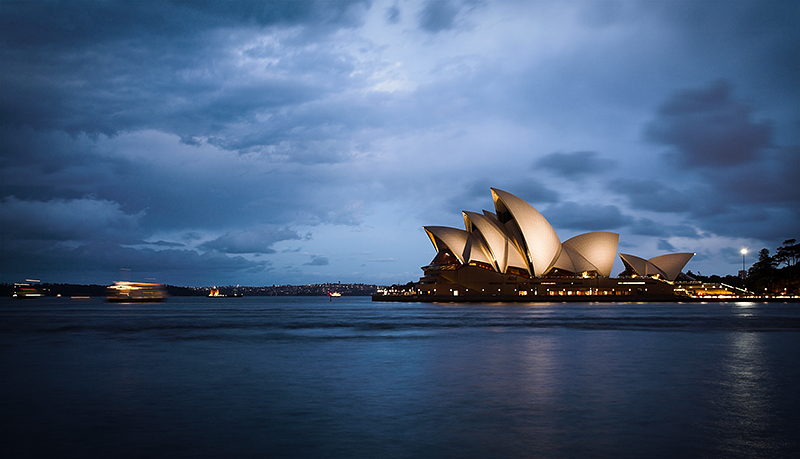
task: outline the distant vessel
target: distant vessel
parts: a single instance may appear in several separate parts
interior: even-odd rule
[[[243,297],[243,294],[239,293],[238,293],[236,289],[234,289],[233,293],[229,295],[220,293],[219,289],[215,288],[212,288],[209,293],[208,297],[211,298],[239,298]]]
[[[30,283],[35,281],[20,283],[15,283],[13,292],[12,297],[22,299],[30,298],[43,297],[44,293],[41,287],[32,283]]]
[[[156,283],[145,283],[120,281],[108,287],[109,292],[108,297],[108,302],[157,302],[164,301],[167,297],[166,287],[162,284]]]
[[[341,295],[341,293],[335,292],[330,292],[329,295],[331,297],[340,297]]]

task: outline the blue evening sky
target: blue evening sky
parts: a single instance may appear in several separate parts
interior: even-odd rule
[[[749,248],[748,266],[764,246],[772,251],[786,239],[800,237],[800,2],[793,1],[436,1],[106,2],[0,2],[0,283],[34,277],[47,282],[111,283],[129,269],[132,280],[151,278],[174,285],[256,285],[352,282],[387,284],[416,280],[435,254],[422,225],[464,226],[460,211],[492,209],[490,186],[525,198],[549,220],[562,240],[593,230],[620,233],[619,251],[647,258],[671,252],[697,252],[686,268],[704,274],[735,274],[741,267],[740,248]]]

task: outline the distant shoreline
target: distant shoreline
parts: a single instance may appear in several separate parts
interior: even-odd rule
[[[246,296],[326,296],[330,293],[338,293],[344,296],[369,296],[375,294],[381,286],[371,284],[347,283],[324,283],[320,284],[256,286],[218,286],[188,287],[165,285],[168,295],[175,297],[207,297],[212,289],[218,290],[221,295],[232,296],[233,292]],[[35,285],[42,291],[44,297],[71,296],[105,297],[108,293],[108,285],[84,284],[40,283]],[[0,297],[12,297],[15,285],[3,283],[0,287]]]

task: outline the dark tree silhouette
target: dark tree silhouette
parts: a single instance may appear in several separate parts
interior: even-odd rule
[[[770,256],[770,251],[766,248],[759,250],[759,256],[758,261],[751,266],[748,272],[748,287],[757,293],[767,291],[774,280],[778,263],[774,258]]]
[[[789,239],[784,241],[782,246],[777,249],[776,254],[774,258],[777,263],[786,265],[789,269],[792,279],[794,279],[795,273],[795,266],[799,258],[800,260],[800,246],[795,239]]]

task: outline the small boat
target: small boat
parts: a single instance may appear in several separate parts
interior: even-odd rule
[[[107,300],[110,302],[119,302],[123,303],[132,302],[160,302],[165,300],[168,296],[164,285],[157,283],[145,283],[120,281],[108,287],[109,292]]]

